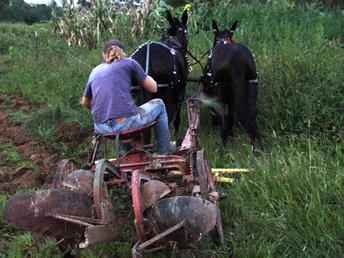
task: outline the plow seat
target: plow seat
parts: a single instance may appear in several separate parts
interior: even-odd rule
[[[116,133],[106,134],[95,134],[92,141],[91,148],[90,153],[89,151],[88,165],[94,164],[101,142],[104,140],[102,139],[115,141],[115,145],[117,154],[118,157],[119,153],[119,144],[129,144],[133,145],[133,148],[142,149],[146,147],[144,144],[144,135],[145,131],[156,125],[157,121],[154,121],[144,126],[139,128],[131,129]]]
[[[143,135],[146,130],[149,129],[154,126],[157,122],[158,121],[154,121],[148,124],[143,127],[133,129],[125,130],[126,131],[110,134],[104,134],[100,136],[107,138],[108,139],[116,139],[118,136],[122,143],[129,143],[138,138],[141,138],[143,142]]]

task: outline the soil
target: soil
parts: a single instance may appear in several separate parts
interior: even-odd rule
[[[54,153],[49,147],[28,135],[25,131],[22,123],[12,121],[9,116],[11,111],[21,111],[27,113],[33,112],[36,107],[20,97],[8,95],[0,95],[0,146],[9,144],[15,148],[16,152],[20,155],[21,159],[25,160],[29,165],[18,166],[9,162],[4,162],[6,154],[0,152],[0,192],[13,193],[22,188],[39,188],[45,183],[50,182],[56,170],[56,166],[57,162],[60,158],[58,154]],[[76,137],[81,128],[74,124],[68,125],[63,124],[58,128],[58,132],[62,141],[66,140],[70,143],[72,139],[80,140],[80,137]]]
[[[79,123],[75,122],[71,122],[67,123],[65,122],[61,122],[56,126],[56,130],[57,138],[60,142],[63,142],[68,146],[72,148],[78,145],[85,140],[88,136],[92,135],[92,131],[86,129],[81,127]]]
[[[58,168],[59,161],[63,158],[60,154],[50,148],[50,147],[29,135],[26,131],[23,123],[14,121],[11,117],[11,112],[16,112],[21,111],[27,114],[34,113],[37,107],[17,96],[7,95],[0,95],[0,194],[11,195],[15,194],[19,189],[40,189],[50,187],[54,176]],[[76,123],[68,123],[62,122],[56,126],[56,135],[58,140],[70,147],[76,146],[85,141],[85,137],[90,136],[90,131],[85,131]],[[125,225],[130,224],[127,213],[122,217],[118,217],[117,223]],[[0,239],[0,251],[6,249],[11,238],[6,239]],[[34,234],[34,246],[42,242],[44,238],[38,234]],[[14,158],[8,158],[12,155]]]

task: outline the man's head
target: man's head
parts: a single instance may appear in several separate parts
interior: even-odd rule
[[[112,39],[110,40],[104,44],[103,53],[102,53],[104,61],[107,63],[111,63],[115,60],[117,60],[121,59],[125,57],[124,47],[122,43],[118,40],[116,39]]]

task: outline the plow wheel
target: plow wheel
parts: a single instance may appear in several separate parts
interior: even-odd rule
[[[202,148],[201,150],[197,151],[196,156],[196,164],[198,181],[200,185],[201,194],[203,198],[210,199],[209,193],[216,193],[216,189],[213,176],[211,172],[211,168],[205,152]],[[211,235],[216,242],[220,242],[220,244],[224,244],[224,234],[223,230],[222,219],[218,200],[216,200],[215,203],[217,206],[217,216],[216,225],[214,231]]]

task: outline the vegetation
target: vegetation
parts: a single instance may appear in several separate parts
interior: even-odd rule
[[[81,1],[78,6],[72,5],[65,5],[63,18],[55,22],[55,30],[65,38],[69,45],[78,46],[85,46],[90,49],[95,48],[107,37],[114,34],[121,38],[127,38],[129,41],[128,33],[130,33],[133,39],[136,41],[144,36],[148,37],[154,35],[161,26],[161,12],[166,9],[167,5],[162,1],[145,1],[150,4],[145,4],[139,7],[135,7],[131,5],[114,5],[112,0],[97,0],[92,3]],[[131,29],[124,30],[124,27]]]
[[[55,11],[55,14],[61,15],[61,8],[59,8],[54,0],[52,0],[49,6],[43,4],[31,5],[27,3],[23,0],[2,0],[0,4],[0,21],[15,22],[24,22],[28,24],[32,24],[36,22],[45,21],[52,19],[52,15]]]
[[[210,9],[211,2],[194,1],[189,24],[190,32],[190,50],[200,57],[212,44],[211,19],[216,18],[221,27],[229,27],[235,19],[240,21],[240,28],[235,34],[236,40],[248,45],[256,55],[260,84],[258,109],[259,113],[258,124],[263,135],[263,149],[253,158],[246,136],[241,135],[225,148],[221,147],[219,133],[208,125],[207,109],[202,112],[201,140],[214,167],[249,167],[255,172],[243,176],[233,185],[221,187],[227,198],[221,203],[225,226],[226,246],[220,249],[203,242],[204,257],[228,257],[230,248],[234,248],[235,257],[341,257],[344,250],[344,239],[342,233],[344,229],[342,204],[344,200],[343,126],[344,92],[342,87],[344,79],[344,40],[342,28],[344,16],[341,10],[330,10],[315,4],[294,5],[295,1],[270,1],[266,3],[234,3],[223,0]],[[53,35],[49,26],[35,25],[31,26],[0,24],[0,93],[19,95],[34,103],[44,104],[40,110],[25,118],[28,130],[35,136],[45,139],[55,139],[55,126],[60,120],[77,122],[85,128],[92,128],[90,114],[78,105],[89,71],[100,61],[100,49],[91,50],[80,47],[70,47],[61,39]],[[9,248],[0,250],[0,257],[24,257],[24,252],[18,250],[31,250],[33,256],[38,257],[43,254],[55,257],[61,257],[50,242],[34,249],[30,234],[16,232],[16,237],[11,234]],[[103,257],[129,257],[131,241],[119,242],[83,251],[80,257],[97,257],[101,248]],[[128,44],[128,53],[147,39],[156,39],[160,37],[153,22],[147,24],[145,30],[152,32],[136,38],[129,36],[125,26],[112,34],[104,34],[102,40],[115,35]],[[162,8],[156,14],[156,21],[163,25]],[[54,146],[58,152],[66,148],[55,141]],[[194,66],[193,77],[200,74],[199,68]],[[198,87],[190,84],[189,95]],[[0,197],[0,205],[6,201],[6,197]]]

